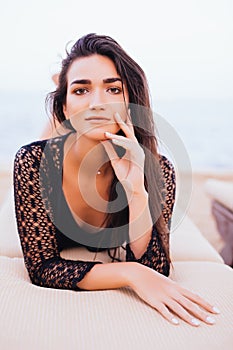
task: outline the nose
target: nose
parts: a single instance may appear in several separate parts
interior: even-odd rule
[[[92,95],[92,96],[90,100],[89,106],[90,110],[105,110],[104,102],[104,98],[101,93],[100,91],[95,91]]]

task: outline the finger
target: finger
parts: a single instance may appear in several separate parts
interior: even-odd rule
[[[160,304],[156,306],[153,307],[164,317],[164,318],[170,322],[175,325],[178,325],[179,324],[179,320],[175,317],[174,316],[168,309],[165,305],[161,303],[162,304]]]
[[[129,108],[128,110],[126,122],[129,128],[134,135],[135,135],[133,123],[132,124],[131,112]]]
[[[178,296],[174,298],[182,307],[191,312],[194,316],[198,318],[204,322],[208,324],[213,324],[215,323],[215,319],[202,309],[195,303],[191,301],[185,297],[181,295]]]
[[[182,319],[186,322],[193,326],[198,326],[200,325],[200,321],[199,320],[195,318],[191,315],[177,302],[174,300],[170,299],[166,302],[166,306]]]
[[[208,311],[212,313],[219,314],[220,312],[217,307],[216,307],[205,300],[198,294],[186,289],[187,288],[182,288],[181,291],[183,295],[196,303]]]
[[[132,150],[136,146],[135,142],[131,142],[133,141],[123,136],[114,134],[107,132],[105,132],[105,136],[110,139],[111,139],[113,143],[119,146],[123,147],[128,150]]]
[[[122,181],[122,179],[125,179],[128,173],[128,167],[124,167],[124,169],[123,170],[118,168],[117,166],[122,160],[117,154],[113,146],[110,142],[111,141],[103,141],[100,143],[102,143],[108,156],[110,160],[115,173],[119,180]]]
[[[124,156],[124,159],[133,160],[142,168],[144,167],[145,154],[142,148],[138,143],[136,140],[136,142],[125,137],[124,136],[112,134],[108,132],[105,132],[105,136],[111,139],[112,141],[115,145],[123,147],[128,153],[128,158],[126,153]]]
[[[116,152],[113,146],[110,141],[106,141],[108,140],[104,141],[101,141],[101,143],[103,146],[111,162],[114,161],[119,160],[119,157]]]
[[[123,131],[125,133],[126,137],[132,139],[136,139],[135,134],[134,136],[134,131],[132,130],[131,129],[122,119],[123,118],[121,118],[119,113],[115,113],[115,115],[114,116],[117,123]]]

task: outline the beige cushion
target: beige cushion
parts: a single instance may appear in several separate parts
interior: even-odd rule
[[[216,262],[223,263],[223,259],[211,244],[207,240],[201,233],[197,226],[193,223],[191,219],[186,215],[183,219],[180,224],[173,228],[173,224],[171,225],[170,244],[170,253],[172,261],[211,261]]]
[[[221,257],[204,237],[190,219],[186,216],[179,225],[171,228],[171,257],[172,261],[198,260],[223,262]],[[23,257],[20,242],[19,236],[17,232],[14,205],[13,190],[10,190],[6,199],[3,205],[0,209],[0,255],[12,257]],[[68,250],[68,254],[72,254],[73,260],[83,259],[93,260],[95,255],[84,248],[72,248]],[[110,262],[110,258],[106,252],[101,252],[96,255],[96,259],[105,262]],[[61,255],[65,258],[66,256],[66,251],[63,251]],[[125,252],[121,250],[122,258]]]
[[[233,179],[232,177],[232,181],[223,181],[212,179],[208,179],[205,184],[205,189],[208,195],[219,202],[232,211],[233,211]]]
[[[4,202],[0,208],[0,255],[3,255],[11,257],[23,257],[20,242],[19,236],[17,230],[15,215],[14,202],[13,189],[11,188],[8,193],[4,201]]]
[[[233,292],[233,270],[226,265],[210,262],[175,262],[171,278],[188,288],[197,292],[221,310],[221,314],[216,316],[216,324],[211,326],[202,323],[197,329],[180,320],[180,326],[175,326],[169,323],[155,310],[144,302],[129,288],[123,288],[115,290],[79,292],[38,287],[30,282],[22,258],[16,258],[0,257],[0,298],[1,302],[0,325],[0,340],[1,348],[10,350],[27,349],[39,350],[44,349],[53,350],[75,349],[118,350],[134,349],[199,350],[232,350],[233,339],[232,324],[233,306],[232,302]]]

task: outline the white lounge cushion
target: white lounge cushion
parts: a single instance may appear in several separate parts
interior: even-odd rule
[[[14,204],[13,189],[11,188],[8,193],[4,201],[4,202],[0,208],[0,255],[3,255],[11,257],[23,257],[19,236],[17,231],[17,227],[16,223],[15,214]]]
[[[188,216],[186,215],[178,226],[173,228],[173,224],[171,225],[170,244],[170,253],[172,261],[211,261],[216,262],[223,263],[223,260],[219,253],[215,249],[202,234],[198,228]]]
[[[233,306],[232,300],[233,294],[233,270],[226,265],[210,262],[175,262],[171,278],[188,288],[195,291],[222,310],[220,314],[216,316],[216,324],[211,326],[202,323],[198,328],[189,325],[182,320],[178,327],[167,322],[158,312],[138,298],[136,294],[129,288],[123,288],[116,290],[77,292],[66,290],[59,290],[34,286],[29,280],[22,258],[0,257],[0,298],[1,302],[0,325],[0,343],[2,349],[17,350],[22,349],[45,350],[74,350],[78,349],[83,350],[120,350],[132,349],[201,350],[231,350],[233,342],[232,322]]]
[[[224,181],[212,179],[208,179],[205,184],[205,189],[208,195],[222,204],[227,208],[233,211],[233,179],[232,177],[232,181]]]

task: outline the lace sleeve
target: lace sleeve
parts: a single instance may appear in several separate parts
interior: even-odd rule
[[[163,197],[162,208],[162,214],[166,224],[167,224],[169,230],[170,230],[173,210],[174,205],[175,201],[176,183],[175,170],[173,164],[164,156],[160,156],[160,164],[162,171],[164,183]]]
[[[151,268],[167,276],[169,275],[170,267],[165,254],[161,241],[161,237],[159,236],[155,226],[153,226],[151,238],[146,250],[140,259],[136,259],[132,250],[131,249],[129,244],[126,245],[126,261],[135,261]],[[163,180],[164,184],[162,194],[163,202],[161,203],[162,207],[162,213],[164,220],[167,225],[168,229],[168,234],[163,235],[163,244],[169,248],[169,234],[171,223],[172,214],[175,201],[175,188],[176,190],[175,172],[174,168],[171,162],[164,156],[160,156],[160,164],[162,172]]]
[[[56,238],[56,228],[50,219],[50,215],[48,215],[43,203],[40,187],[39,174],[40,161],[42,150],[38,147],[25,146],[20,149],[15,156],[14,165],[14,185],[15,207],[17,224],[26,267],[33,284],[44,287],[62,289],[81,290],[77,284],[94,265],[101,262],[88,262],[62,259],[60,255]]]

